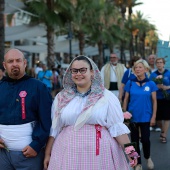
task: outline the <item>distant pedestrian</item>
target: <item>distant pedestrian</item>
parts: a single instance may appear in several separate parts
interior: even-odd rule
[[[59,74],[56,70],[56,68],[52,68],[52,93],[53,99],[55,97],[58,92],[59,92],[61,87],[60,86],[60,78]]]
[[[155,56],[157,55],[152,54],[147,57],[147,61],[150,67],[150,74],[155,71],[156,71],[155,61],[157,57]]]
[[[150,76],[153,72],[157,70],[155,63],[156,58],[157,58],[155,54],[152,54],[147,57],[147,61],[150,67],[150,69],[148,73],[146,74],[149,76],[150,78]],[[157,124],[157,121],[155,125],[150,127],[150,131],[160,132],[161,130]]]
[[[119,59],[117,55],[117,54],[112,53],[111,55],[110,53],[110,62],[104,65],[101,70],[101,74],[102,80],[104,83],[105,88],[111,91],[118,97],[119,95],[119,91],[121,83],[122,78],[124,73],[127,69],[124,65],[125,64],[122,64],[118,63]]]
[[[45,84],[48,88],[51,93],[52,91],[52,71],[47,69],[47,68],[46,64],[42,64],[42,69],[44,70],[40,71],[39,72],[37,78]]]
[[[37,78],[39,71],[43,71],[42,66],[42,62],[40,60],[36,65],[35,72],[34,70],[35,76],[35,78]]]
[[[161,129],[160,139],[162,143],[166,143],[167,141],[167,134],[170,122],[170,71],[164,68],[165,64],[165,59],[163,58],[157,58],[155,62],[156,64],[157,70],[151,74],[150,79],[155,81],[159,90],[157,92],[157,113],[156,118],[158,125]]]

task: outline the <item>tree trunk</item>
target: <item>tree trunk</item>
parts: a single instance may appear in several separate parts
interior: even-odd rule
[[[50,27],[47,27],[47,43],[48,41],[47,45],[48,49],[46,50],[48,51],[47,56],[47,65],[50,70],[53,66],[55,66],[55,56],[54,47],[55,49],[54,42],[54,34],[55,36],[54,31],[54,29]]]
[[[135,55],[138,56],[138,35],[135,35]]]
[[[133,35],[131,34],[130,42],[129,46],[130,56],[130,62],[133,56],[134,58],[134,50],[133,39]]]
[[[2,67],[2,64],[4,56],[5,47],[4,46],[5,42],[4,29],[4,14],[3,16],[4,8],[4,4],[5,6],[4,0],[0,0],[0,67]]]
[[[100,71],[103,65],[103,44],[101,40],[98,42],[98,44],[99,56],[99,60],[98,65]]]
[[[145,43],[146,33],[144,31],[142,39],[142,57],[145,58]]]
[[[46,23],[47,27],[47,49],[48,47],[47,52],[47,65],[50,70],[54,65],[55,67],[55,56],[54,47],[55,49],[54,42],[54,34],[55,36],[54,29],[52,27],[47,24]],[[49,10],[53,11],[54,5],[54,0],[47,0],[46,3],[47,1],[47,6]]]

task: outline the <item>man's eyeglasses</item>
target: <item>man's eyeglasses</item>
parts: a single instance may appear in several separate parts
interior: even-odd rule
[[[164,62],[156,62],[156,64],[160,64]]]
[[[79,71],[81,74],[85,74],[87,72],[87,68],[79,68],[81,69],[72,68],[71,70],[70,68],[71,74],[77,74]]]

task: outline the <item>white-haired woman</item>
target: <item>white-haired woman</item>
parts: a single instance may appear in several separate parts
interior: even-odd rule
[[[128,111],[131,112],[132,116],[131,122],[129,126],[130,126],[131,132],[131,138],[132,142],[136,142],[137,144],[137,149],[138,153],[140,153],[139,144],[139,129],[140,127],[141,135],[141,140],[143,147],[144,156],[147,161],[147,165],[148,169],[153,169],[154,165],[150,157],[150,125],[154,125],[155,124],[156,114],[157,103],[156,98],[156,92],[158,88],[157,87],[154,82],[149,80],[146,76],[146,72],[147,73],[149,69],[149,65],[148,64],[145,60],[141,59],[137,61],[136,61],[134,65],[134,70],[136,77],[135,79],[131,80],[128,81],[125,87],[125,96],[123,106],[124,112],[128,107]],[[136,168],[136,170],[140,170],[142,169],[141,162],[141,157],[139,157],[138,160],[138,164]]]

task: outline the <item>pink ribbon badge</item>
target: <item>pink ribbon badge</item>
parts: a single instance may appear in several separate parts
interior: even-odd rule
[[[25,98],[27,94],[27,92],[25,91],[21,91],[19,94],[20,98],[21,96],[21,100],[22,114],[22,119],[26,119],[25,105]]]
[[[96,126],[95,124],[96,134],[96,156],[99,155],[99,151],[100,147],[99,139],[101,138],[101,133],[102,127],[101,126],[97,124]]]

